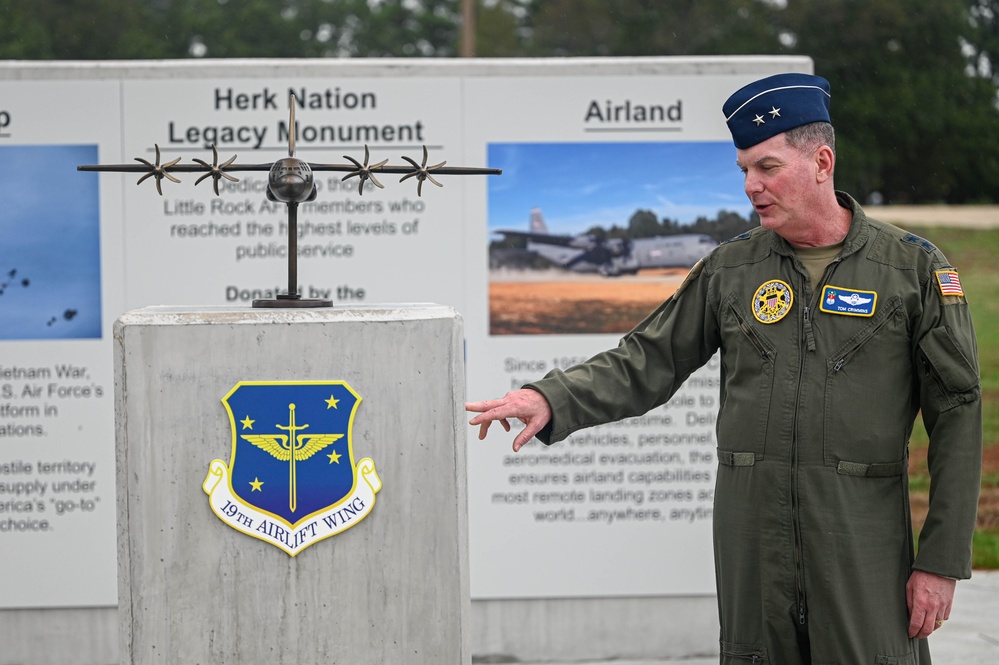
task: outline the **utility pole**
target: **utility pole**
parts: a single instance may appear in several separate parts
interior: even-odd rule
[[[460,49],[460,56],[464,58],[470,58],[475,56],[475,0],[461,0],[462,14],[462,23]]]

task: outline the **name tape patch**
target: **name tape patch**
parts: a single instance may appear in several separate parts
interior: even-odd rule
[[[873,316],[876,307],[877,293],[873,291],[850,289],[826,284],[823,288],[823,294],[820,305],[820,311],[833,314],[867,317]]]

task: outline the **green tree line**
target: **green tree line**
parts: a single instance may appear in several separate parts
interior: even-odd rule
[[[640,209],[631,215],[626,226],[613,225],[608,230],[601,226],[592,226],[585,233],[595,237],[626,240],[683,234],[702,234],[710,236],[719,243],[759,226],[759,216],[754,212],[747,218],[734,211],[720,210],[715,217],[699,216],[692,222],[684,223],[665,217],[660,220],[652,210]]]
[[[838,185],[861,199],[898,203],[984,203],[999,200],[999,0],[466,0],[474,5],[474,54],[479,57],[680,56],[713,55],[808,55],[815,61],[815,72],[829,79],[833,89],[832,116],[837,129]],[[0,58],[38,60],[239,58],[455,57],[461,52],[463,0],[46,0],[4,0],[0,8]]]
[[[754,212],[747,218],[734,211],[720,210],[715,217],[699,216],[692,222],[684,223],[665,217],[660,220],[653,211],[646,209],[638,209],[629,218],[626,226],[613,225],[609,228],[597,225],[589,228],[580,235],[586,235],[603,240],[610,239],[628,240],[684,234],[702,234],[712,237],[715,241],[720,243],[759,226],[759,216]],[[490,250],[522,250],[527,248],[527,239],[522,237],[510,237],[491,241]]]

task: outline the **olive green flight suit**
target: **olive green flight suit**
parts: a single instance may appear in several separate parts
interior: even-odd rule
[[[720,618],[721,663],[924,665],[930,662],[925,640],[909,640],[905,586],[913,568],[955,578],[968,578],[981,472],[981,401],[976,342],[967,303],[943,254],[930,243],[892,226],[868,218],[852,198],[838,192],[839,202],[854,214],[841,254],[828,266],[816,293],[792,247],[774,232],[758,228],[718,247],[695,267],[677,293],[622,339],[619,346],[564,372],[556,370],[529,386],[545,394],[554,417],[538,437],[549,444],[579,429],[643,413],[667,401],[690,374],[721,350],[721,392],[716,434],[718,459],[713,530]],[[914,559],[907,484],[908,438],[920,409],[929,435],[930,507]]]

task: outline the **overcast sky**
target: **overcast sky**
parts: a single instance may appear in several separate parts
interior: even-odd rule
[[[610,229],[611,225],[626,226],[631,215],[638,209],[652,210],[660,220],[665,217],[684,223],[692,222],[699,216],[715,217],[720,210],[730,210],[748,217],[751,207],[743,191],[743,177],[735,162],[735,149],[730,141],[711,142],[617,143],[540,143],[490,144],[488,154],[489,166],[504,169],[501,176],[489,178],[488,215],[490,229],[528,230],[530,209],[540,207],[551,233],[580,233],[595,225]]]

